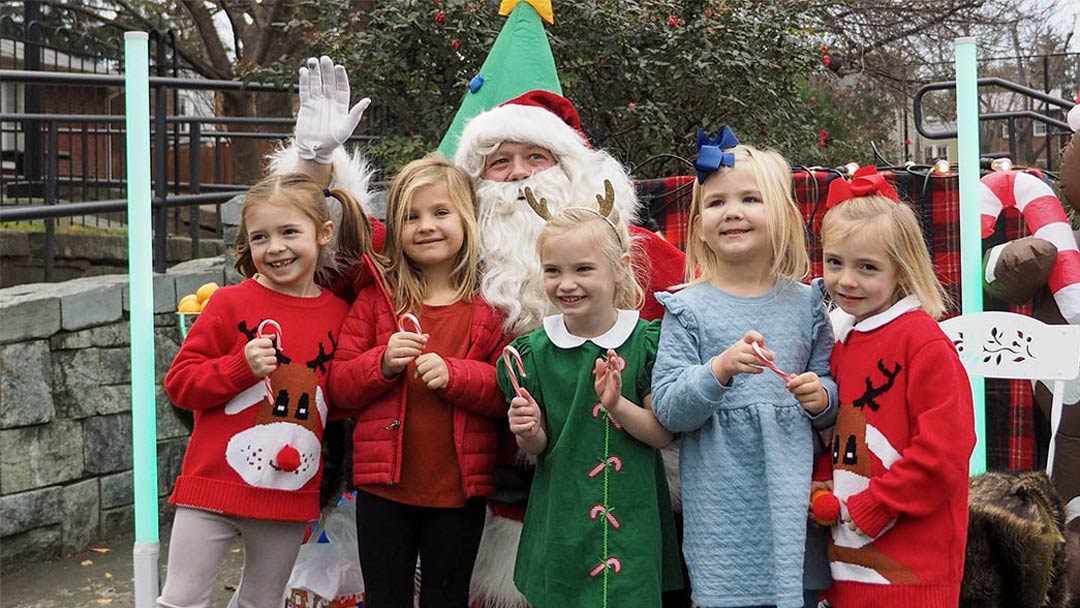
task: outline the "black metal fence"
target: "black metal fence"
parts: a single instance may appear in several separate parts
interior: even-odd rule
[[[115,107],[123,97],[123,78],[118,60],[99,57],[75,59],[74,53],[48,48],[41,42],[40,25],[31,20],[24,29],[26,39],[0,38],[3,62],[23,69],[0,69],[0,222],[27,222],[45,229],[45,280],[54,280],[55,234],[58,220],[104,229],[126,230],[126,181],[125,115]],[[200,238],[221,237],[219,206],[248,187],[231,178],[233,144],[245,139],[275,144],[291,135],[294,118],[221,117],[214,115],[216,97],[224,92],[241,91],[255,95],[290,95],[293,89],[281,85],[180,77],[171,50],[175,41],[170,31],[151,32],[152,53],[151,104],[151,141],[155,271],[165,271],[167,238],[170,233],[190,236],[193,257],[199,249]],[[183,94],[200,94],[211,103],[206,116],[184,114]],[[6,35],[18,25],[0,20],[0,31]],[[372,141],[378,137],[356,135],[350,141]]]

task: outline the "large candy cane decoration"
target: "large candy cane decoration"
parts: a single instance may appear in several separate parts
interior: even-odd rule
[[[1022,171],[1010,171],[989,173],[980,180],[980,193],[982,216],[982,237],[986,238],[993,233],[997,218],[1004,207],[1015,207],[1023,216],[1033,236],[1051,242],[1058,251],[1057,259],[1048,280],[1048,285],[1063,316],[1069,324],[1080,324],[1080,253],[1073,233],[1060,201],[1047,184],[1037,177]]]

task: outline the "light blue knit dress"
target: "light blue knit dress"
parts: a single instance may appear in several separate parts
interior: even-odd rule
[[[811,419],[785,387],[785,382],[773,372],[737,375],[728,387],[722,387],[712,373],[708,362],[752,329],[764,335],[766,346],[777,354],[776,365],[787,373],[817,372],[830,396],[830,407],[813,419],[815,427],[829,426],[836,415],[836,387],[830,376],[829,360],[834,339],[823,301],[824,290],[820,280],[809,286],[780,279],[769,293],[753,298],[735,297],[707,283],[695,285],[674,294],[656,294],[666,309],[653,379],[654,410],[663,426],[682,434],[680,463],[684,522],[684,554],[690,572],[694,603],[703,607],[771,605],[796,608],[803,606],[803,563],[812,461]]]

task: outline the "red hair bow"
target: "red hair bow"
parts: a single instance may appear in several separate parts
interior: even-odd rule
[[[877,171],[875,166],[866,166],[857,170],[850,182],[842,178],[833,179],[830,185],[825,209],[830,209],[836,205],[852,198],[871,195],[883,196],[897,202],[899,197],[895,189],[885,180],[884,176]]]

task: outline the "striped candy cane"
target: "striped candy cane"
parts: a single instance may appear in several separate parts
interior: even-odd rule
[[[281,325],[273,319],[265,319],[257,326],[256,333],[256,337],[261,338],[271,338],[274,342],[274,346],[278,352],[283,352],[283,339]],[[275,395],[272,384],[270,375],[267,375],[264,380],[269,403],[273,406],[275,402]],[[272,331],[266,329],[271,327]]]
[[[980,181],[980,197],[982,217],[982,235],[984,239],[993,233],[998,216],[1004,207],[1015,207],[1023,216],[1032,235],[1052,243],[1058,251],[1057,259],[1048,280],[1048,285],[1063,316],[1071,324],[1080,324],[1080,251],[1060,201],[1047,184],[1037,177],[1026,172],[1014,170],[1006,172],[994,172],[983,177]],[[988,263],[987,274],[991,273],[996,256]]]
[[[611,526],[615,529],[621,529],[621,523],[603,504],[599,503],[590,508],[590,519],[595,521],[602,515]]]
[[[598,576],[610,567],[614,573],[619,573],[622,568],[622,563],[619,558],[612,556],[600,562],[590,570],[589,574],[592,578]]]

